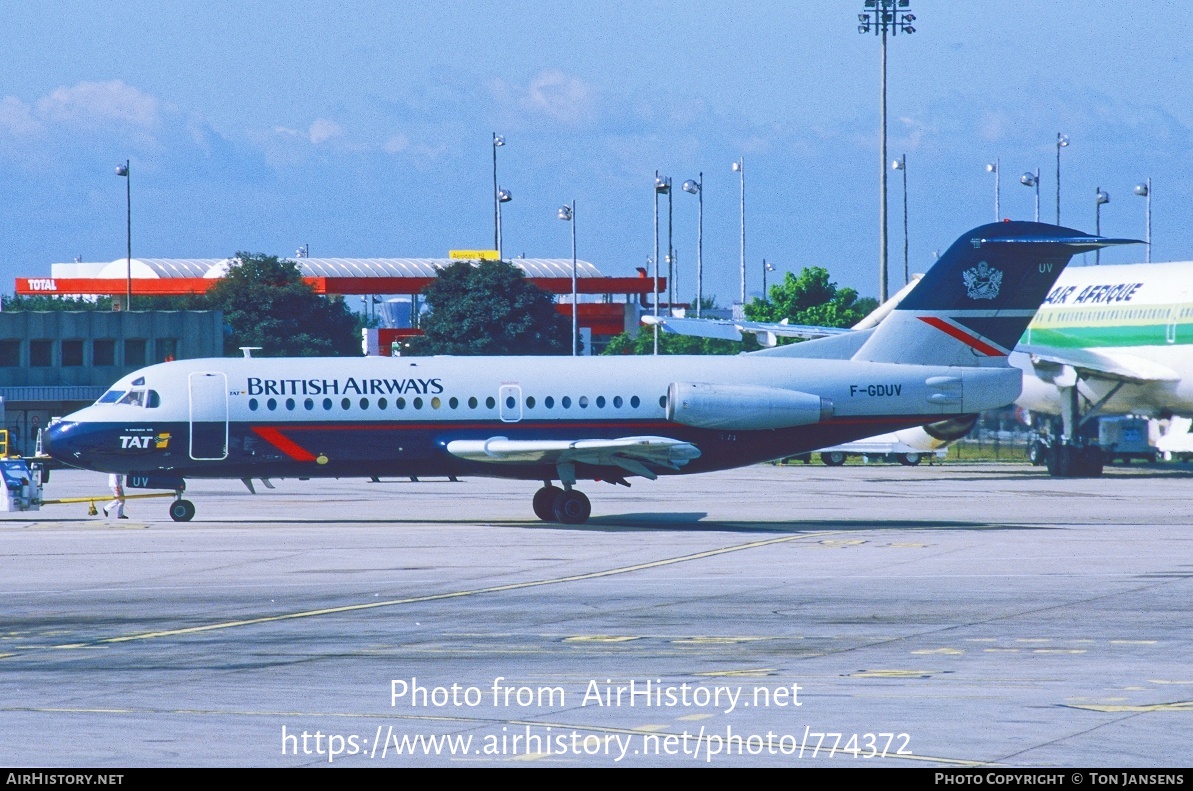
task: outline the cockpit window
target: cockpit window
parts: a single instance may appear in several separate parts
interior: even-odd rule
[[[123,394],[116,402],[118,404],[149,408],[155,408],[159,407],[161,402],[159,394],[155,391],[149,390],[135,389]],[[104,403],[110,403],[110,401],[105,401],[111,393],[105,395],[101,402]]]
[[[101,397],[97,402],[99,404],[108,404],[117,402],[125,393],[125,391],[119,390],[110,390]]]

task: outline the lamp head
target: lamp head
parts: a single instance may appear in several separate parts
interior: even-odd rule
[[[1031,187],[1037,186],[1038,180],[1035,173],[1027,172],[1020,177],[1020,182],[1026,186]]]
[[[1147,197],[1150,191],[1148,184],[1144,183],[1140,183],[1133,188],[1133,194],[1143,197]]]
[[[567,221],[571,221],[573,218],[573,212],[570,206],[564,205],[559,208],[557,212],[557,216],[560,220]]]
[[[498,201],[503,204],[512,200],[512,193],[504,188],[499,188],[498,193]]]
[[[501,147],[505,145],[505,139],[503,135],[499,135],[494,132],[493,139],[493,147]]]
[[[1057,147],[1067,147],[1070,141],[1068,135],[1064,134],[1058,133],[1057,140]]]
[[[126,165],[120,165],[115,168],[115,175],[122,177],[128,177],[129,173],[129,167]]]
[[[683,182],[682,187],[683,191],[693,194],[698,194],[701,190],[701,183],[690,179]]]
[[[1099,188],[1097,188],[1095,200],[1097,205],[1109,204],[1110,198],[1109,194],[1103,191]]]

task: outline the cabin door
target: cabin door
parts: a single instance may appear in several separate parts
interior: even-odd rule
[[[228,454],[228,396],[226,375],[221,372],[194,372],[189,375],[189,414],[190,432],[189,436],[190,458],[196,460],[224,460]]]
[[[500,419],[504,422],[519,422],[522,418],[522,392],[519,384],[507,384],[499,387],[499,399]]]

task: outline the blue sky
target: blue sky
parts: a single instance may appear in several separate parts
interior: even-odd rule
[[[554,209],[576,199],[579,254],[609,274],[631,274],[652,253],[652,178],[657,168],[679,183],[704,171],[706,289],[726,304],[738,291],[738,180],[729,165],[740,155],[746,160],[749,291],[760,291],[763,257],[783,271],[825,265],[838,283],[876,294],[879,42],[856,31],[862,0],[814,4],[760,0],[744,8],[712,3],[609,2],[597,9],[554,2],[417,4],[289,2],[0,3],[6,23],[0,79],[0,196],[4,210],[0,290],[11,291],[14,276],[47,274],[52,261],[117,259],[124,251],[124,184],[112,168],[132,159],[134,256],[219,257],[241,250],[289,255],[303,243],[325,256],[443,256],[449,249],[492,245],[491,133],[504,134],[498,178],[515,197],[503,210],[506,255],[568,256],[571,236]],[[1001,160],[1003,217],[1031,219],[1032,191],[1018,184],[1020,173],[1042,168],[1042,219],[1055,217],[1055,133],[1066,132],[1073,142],[1062,154],[1062,222],[1092,232],[1096,187],[1109,191],[1102,232],[1143,238],[1145,201],[1131,194],[1133,185],[1152,176],[1154,260],[1193,260],[1193,234],[1186,219],[1193,204],[1193,20],[1176,2],[913,3],[917,32],[889,44],[889,154],[908,156],[911,271],[921,271],[961,233],[994,217],[994,184],[984,165]],[[694,286],[696,200],[676,188],[673,223],[683,292]],[[902,282],[901,181],[890,179],[892,283]],[[1138,248],[1108,252],[1103,263],[1143,260]]]

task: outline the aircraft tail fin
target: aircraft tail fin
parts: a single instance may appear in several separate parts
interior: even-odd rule
[[[1007,358],[1073,255],[1108,246],[1135,243],[1139,240],[1096,237],[1072,229],[1034,222],[1010,221],[979,226],[959,238],[874,331],[852,358],[858,360],[920,364],[968,366],[1007,366]]]

